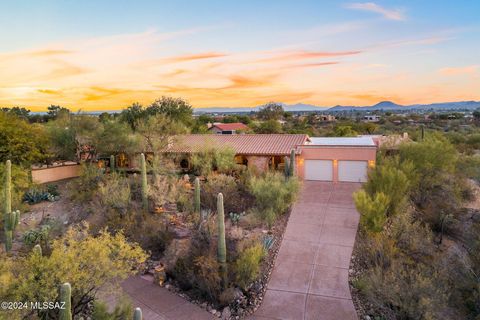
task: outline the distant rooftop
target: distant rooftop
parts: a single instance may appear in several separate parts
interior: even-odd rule
[[[372,138],[370,137],[361,136],[361,137],[309,137],[310,142],[305,145],[334,146],[376,146]]]
[[[223,131],[231,131],[238,130],[236,131],[244,130],[248,130],[249,128],[249,127],[242,123],[214,123],[210,128],[210,129],[214,127],[215,127]]]

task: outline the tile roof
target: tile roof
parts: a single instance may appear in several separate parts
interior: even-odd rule
[[[217,123],[213,124],[212,128],[215,127],[223,131],[240,130],[248,130],[249,128],[249,127],[242,123]]]
[[[190,153],[203,147],[217,146],[218,147],[230,147],[234,149],[236,154],[245,155],[289,155],[292,149],[295,149],[297,153],[301,152],[296,147],[303,144],[308,140],[308,136],[304,134],[245,134],[231,135],[209,134],[192,134],[177,137],[176,141],[169,146],[167,152],[180,153]]]

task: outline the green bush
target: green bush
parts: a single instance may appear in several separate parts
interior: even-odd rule
[[[254,245],[241,252],[238,258],[235,263],[235,269],[236,284],[245,290],[250,284],[253,281],[258,277],[260,270],[260,263],[264,256],[265,252],[262,244],[258,243]]]
[[[402,165],[396,160],[385,160],[383,164],[376,167],[374,170],[370,171],[368,180],[364,187],[365,190],[372,198],[375,194],[380,192],[388,196],[387,213],[389,215],[394,215],[404,208],[409,195],[410,187],[410,182],[404,171],[411,170],[411,163],[407,163]]]
[[[115,307],[115,309],[109,313],[107,304],[101,301],[97,300],[94,303],[93,307],[92,320],[123,320],[132,319],[133,312],[133,307],[130,301],[126,297],[122,297]]]
[[[233,212],[241,212],[245,210],[246,203],[242,201],[243,196],[240,190],[241,186],[237,183],[235,178],[231,176],[223,174],[212,173],[207,176],[205,182],[202,186],[201,193],[202,205],[210,210],[215,211],[217,207],[217,197],[218,193],[222,193],[226,199],[230,199],[224,203],[226,213]]]
[[[248,186],[249,190],[255,198],[255,205],[260,218],[269,225],[272,225],[275,221],[277,217],[286,212],[286,211],[295,200],[299,189],[299,182],[297,178],[293,177],[286,180],[283,174],[275,172],[269,172],[264,175],[259,177],[252,177]]]
[[[74,201],[81,202],[90,201],[97,192],[100,183],[104,177],[103,171],[93,164],[83,164],[81,168],[81,172],[79,178],[73,181],[70,196]]]
[[[112,173],[104,178],[98,185],[98,194],[100,198],[101,205],[112,208],[124,211],[128,208],[130,202],[131,196],[131,192],[130,185],[128,179],[116,173]]]
[[[225,173],[229,172],[234,169],[236,164],[234,159],[235,155],[235,151],[231,148],[225,148],[206,145],[201,148],[199,148],[198,152],[194,153],[191,159],[191,163],[194,171],[197,175],[205,176],[209,174],[213,171],[217,171],[220,173]]]
[[[214,301],[218,298],[221,292],[222,286],[222,281],[221,276],[219,272],[220,266],[216,258],[209,256],[200,256],[196,258],[195,257],[193,270],[194,274],[194,281],[193,281],[195,288],[199,290],[208,300]]]
[[[358,190],[354,195],[354,199],[357,210],[361,213],[360,221],[362,226],[368,231],[376,233],[382,231],[387,218],[386,212],[387,214],[388,205],[390,201],[388,197],[383,193],[377,193],[372,197],[363,190]]]

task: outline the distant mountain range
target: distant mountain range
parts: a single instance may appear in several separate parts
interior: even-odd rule
[[[423,111],[430,110],[434,111],[451,110],[475,110],[480,108],[480,101],[468,101],[450,102],[427,104],[400,105],[390,101],[383,101],[371,106],[343,106],[339,105],[332,107],[319,106],[299,103],[290,105],[286,104],[282,104],[285,111],[313,111],[334,112],[357,111]],[[233,112],[231,113],[257,111],[261,106],[255,107],[239,107],[235,108],[221,107],[199,108],[194,109],[195,113],[222,113]]]

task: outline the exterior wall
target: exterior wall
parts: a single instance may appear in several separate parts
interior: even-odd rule
[[[297,174],[302,180],[304,177],[304,160],[333,160],[333,181],[338,182],[338,160],[345,160],[368,161],[368,166],[372,168],[375,164],[376,156],[376,147],[337,147],[315,146],[301,146],[301,155],[297,157]]]
[[[32,169],[32,179],[34,183],[42,184],[44,183],[53,182],[65,179],[77,177],[80,175],[81,166],[77,164],[72,165],[65,165],[54,167],[46,168]]]
[[[212,127],[208,130],[214,133],[214,134],[218,134],[222,133],[222,130],[221,130],[215,126]]]
[[[264,172],[268,170],[268,165],[270,157],[268,156],[257,156],[249,155],[251,156],[246,156],[248,161],[248,168],[252,168],[255,171],[259,173]]]

